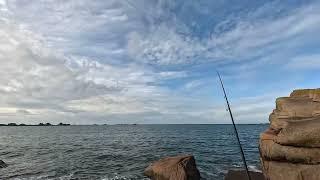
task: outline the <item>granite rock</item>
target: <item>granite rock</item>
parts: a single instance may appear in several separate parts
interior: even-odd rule
[[[155,162],[150,165],[145,169],[144,174],[153,180],[200,180],[200,174],[198,169],[197,169],[195,160],[193,156],[187,155],[182,155],[184,156],[169,157],[161,159],[160,160]]]
[[[291,93],[289,97],[281,97],[276,100],[276,107],[270,115],[269,119],[270,123],[270,127],[265,132],[260,135],[259,147],[263,171],[265,178],[269,180],[320,180],[320,89],[304,89],[302,90],[296,90]]]

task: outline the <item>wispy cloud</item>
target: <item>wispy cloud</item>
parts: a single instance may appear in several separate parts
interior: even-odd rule
[[[35,122],[40,120],[55,121],[55,119],[70,121],[76,121],[72,123],[83,123],[84,118],[89,118],[88,123],[110,120],[111,115],[115,120],[126,115],[139,114],[141,118],[147,114],[172,114],[173,107],[179,107],[181,101],[187,101],[180,97],[172,98],[170,90],[164,87],[156,86],[161,81],[186,77],[187,73],[183,71],[173,71],[167,70],[161,71],[157,71],[150,67],[142,67],[132,63],[124,66],[107,64],[87,57],[71,55],[66,55],[58,50],[48,47],[47,41],[43,41],[44,37],[40,34],[36,34],[25,27],[14,24],[8,17],[7,21],[0,21],[1,25],[0,37],[2,40],[0,43],[0,90],[2,94],[0,104],[6,116],[2,116],[4,121]],[[26,112],[35,112],[29,114],[37,115],[28,117]],[[10,115],[11,119],[5,119]]]
[[[293,74],[289,82],[284,78],[274,81],[280,74],[287,73],[289,68],[310,69],[319,69],[317,46],[320,38],[314,36],[320,29],[320,3],[312,1],[293,5],[283,1],[276,1],[260,3],[253,1],[247,4],[230,4],[224,1],[171,1],[167,0],[151,1],[142,0],[134,1],[129,0],[91,1],[79,0],[57,1],[0,1],[0,109],[2,114],[11,115],[9,119],[1,115],[0,121],[38,122],[46,119],[53,122],[57,120],[78,123],[104,123],[108,120],[114,123],[139,121],[149,123],[167,123],[200,122],[204,123],[215,122],[225,122],[223,102],[210,88],[215,78],[215,69],[219,68],[226,79],[226,83],[234,89],[235,113],[242,122],[265,121],[265,117],[273,103],[269,98],[261,98],[264,90],[273,95],[279,95],[270,91],[271,87],[295,87]],[[249,100],[240,98],[252,96],[256,97]]]
[[[283,48],[291,48],[303,37],[303,43],[309,43],[314,41],[310,39],[311,35],[320,30],[320,15],[319,11],[320,7],[319,3],[315,3],[311,5],[306,5],[301,8],[291,10],[285,15],[278,17],[271,16],[269,12],[274,12],[281,9],[277,3],[270,3],[270,5],[263,6],[255,11],[251,11],[240,18],[235,18],[231,16],[212,27],[213,31],[209,37],[205,39],[199,38],[190,32],[188,35],[179,33],[180,25],[184,23],[177,21],[175,26],[164,24],[159,25],[150,28],[151,33],[147,34],[132,33],[129,37],[128,47],[130,54],[138,60],[143,60],[148,63],[164,65],[176,64],[203,63],[219,61],[247,61],[255,57],[279,51]],[[261,18],[264,14],[267,17]]]
[[[200,86],[204,84],[204,81],[202,80],[193,80],[185,84],[185,89],[189,90],[192,89],[198,88]]]
[[[288,62],[287,67],[293,69],[312,69],[316,69],[314,70],[320,69],[320,54],[307,54],[309,55],[304,55],[295,57]]]

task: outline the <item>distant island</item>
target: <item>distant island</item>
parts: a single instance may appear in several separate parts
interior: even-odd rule
[[[70,124],[59,123],[59,124],[54,125],[50,123],[40,123],[36,125],[25,124],[21,123],[23,124],[11,123],[7,123],[9,124],[0,124],[0,126],[70,126]]]

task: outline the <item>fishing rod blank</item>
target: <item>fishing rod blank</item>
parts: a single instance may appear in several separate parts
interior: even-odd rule
[[[248,168],[245,157],[239,137],[238,132],[236,126],[234,122],[233,114],[232,113],[228,99],[226,93],[221,77],[218,71],[217,72],[218,76],[221,84],[221,86],[223,90],[224,96],[227,103],[227,107],[231,118],[234,129],[238,143],[241,153],[242,158],[246,172],[248,179],[249,180],[251,180],[251,177],[250,177]]]

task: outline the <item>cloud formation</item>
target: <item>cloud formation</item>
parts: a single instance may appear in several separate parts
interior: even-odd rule
[[[311,43],[315,41],[310,39],[314,34],[320,30],[320,22],[319,3],[304,6],[300,8],[291,10],[284,15],[275,16],[272,12],[282,11],[283,7],[279,7],[279,3],[274,2],[260,7],[237,18],[232,15],[228,16],[211,28],[212,32],[204,38],[200,38],[190,30],[185,30],[186,33],[179,33],[183,22],[176,20],[174,25],[164,23],[150,28],[151,33],[146,34],[142,33],[130,33],[128,47],[130,54],[138,60],[148,63],[162,65],[198,63],[204,63],[220,61],[229,63],[233,61],[247,61],[257,57],[267,55],[265,53],[276,52],[283,48],[290,46],[298,46],[302,44],[294,44],[298,38],[303,38],[305,43]],[[193,2],[193,8],[197,7],[198,2]],[[242,12],[235,12],[240,14]],[[288,47],[293,49],[295,47]]]
[[[234,100],[234,111],[241,123],[265,122],[273,106],[275,96],[286,95],[292,88],[311,87],[316,85],[314,76],[308,75],[307,71],[319,69],[318,62],[319,56],[318,47],[320,38],[314,35],[320,30],[320,4],[315,1],[297,2],[291,3],[283,1],[236,3],[230,3],[223,1],[205,1],[201,2],[176,0],[177,1],[161,0],[152,1],[142,0],[135,1],[127,0],[94,1],[78,0],[58,1],[52,0],[40,1],[14,0],[10,1],[2,0],[0,6],[0,123],[15,121],[27,123],[37,123],[43,121],[54,123],[60,121],[78,124],[109,123],[228,123],[215,73],[216,68],[221,70]]]

